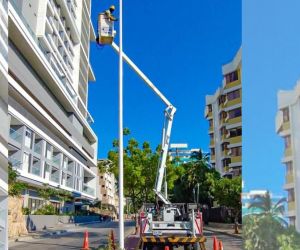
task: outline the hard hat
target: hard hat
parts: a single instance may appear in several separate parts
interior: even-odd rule
[[[115,10],[115,6],[113,5],[112,5],[108,8],[111,10]]]

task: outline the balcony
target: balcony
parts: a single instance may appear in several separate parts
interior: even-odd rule
[[[89,187],[88,185],[83,183],[82,188],[82,192],[91,196],[94,196],[95,194],[95,192],[94,188]]]
[[[292,149],[293,148],[289,147],[285,149],[284,153],[284,157],[288,157],[292,156]]]
[[[207,105],[205,108],[205,115],[204,113],[205,117],[205,118],[210,119],[208,118],[212,118],[212,111],[210,110],[209,109]]]
[[[41,176],[41,161],[38,159],[34,158],[33,161],[33,163],[31,167],[30,168],[30,173],[37,176]]]
[[[234,106],[238,104],[241,104],[242,102],[242,101],[241,97],[234,99],[227,102],[225,107],[228,108]]]
[[[210,142],[209,146],[210,148],[214,147],[215,143],[214,139],[211,139]]]
[[[73,188],[73,178],[71,177],[67,177],[66,186],[70,188]]]
[[[51,181],[56,183],[60,183],[60,173],[59,169],[57,169],[53,167],[52,166],[50,178]]]
[[[242,157],[240,156],[232,156],[231,159],[231,164],[236,163],[241,163],[242,161]]]
[[[239,123],[243,122],[242,121],[242,116],[239,116],[234,118],[228,119],[227,124],[227,125],[231,125]]]
[[[239,77],[239,79],[235,81],[228,83],[227,82],[224,88],[225,90],[229,90],[230,89],[238,86],[241,85],[240,74],[239,75],[238,79]]]
[[[56,153],[54,152],[52,160],[52,162],[55,166],[59,167],[61,166],[62,154],[63,153]]]
[[[233,137],[230,137],[228,141],[230,144],[235,144],[243,142],[242,141],[242,136],[237,136]]]
[[[226,149],[222,151],[222,157],[228,157],[229,150],[227,149]]]
[[[214,126],[213,125],[209,127],[209,134],[213,133],[214,131]]]
[[[288,211],[295,211],[296,207],[295,205],[295,201],[289,201],[288,204]]]
[[[211,162],[215,162],[216,158],[216,155],[211,155]]]
[[[19,132],[22,130],[18,129],[20,130],[13,129],[15,128],[10,128],[10,137],[13,141],[18,143],[21,144],[23,139],[23,134]]]
[[[294,175],[291,173],[290,173],[286,175],[286,184],[290,184],[294,182]]]

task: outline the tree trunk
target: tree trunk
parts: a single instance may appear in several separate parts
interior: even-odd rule
[[[238,218],[239,212],[237,212],[236,214],[235,212],[234,226],[234,232],[235,234],[239,234],[238,223]]]

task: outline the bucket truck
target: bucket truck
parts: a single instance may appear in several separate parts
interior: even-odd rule
[[[166,173],[166,163],[168,154],[171,132],[174,116],[176,109],[170,102],[156,87],[150,80],[134,63],[123,51],[122,58],[141,78],[146,84],[163,102],[166,106],[164,112],[165,120],[162,135],[162,148],[158,166],[154,191],[156,195],[157,203],[155,204],[145,203],[142,208],[140,214],[140,237],[141,247],[145,250],[156,248],[164,248],[167,246],[170,248],[184,246],[184,249],[198,249],[205,250],[205,244],[206,239],[203,235],[203,228],[202,215],[199,211],[196,204],[173,204],[169,201],[167,196]],[[115,34],[113,30],[113,24],[102,18],[103,14],[99,15],[98,41],[105,41],[105,44],[110,44],[115,51],[119,54],[119,48],[112,40]],[[162,191],[164,182],[164,192]]]

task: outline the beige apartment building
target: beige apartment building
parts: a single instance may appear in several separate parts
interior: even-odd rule
[[[278,110],[276,118],[276,130],[277,134],[283,138],[284,142],[284,152],[282,162],[284,164],[286,173],[285,180],[284,188],[287,192],[288,204],[288,208],[286,216],[289,218],[290,225],[295,226],[297,231],[300,232],[300,200],[299,196],[300,192],[300,180],[299,176],[300,164],[300,154],[299,153],[300,143],[300,81],[298,81],[294,89],[295,90],[283,91],[278,91]]]
[[[241,47],[231,62],[222,66],[223,81],[221,87],[217,89],[214,95],[207,95],[206,100],[205,117],[209,123],[209,131],[210,143],[209,145],[211,157],[211,165],[223,176],[237,176],[241,175],[242,163],[242,85],[241,76],[242,64],[241,59],[242,51]]]

